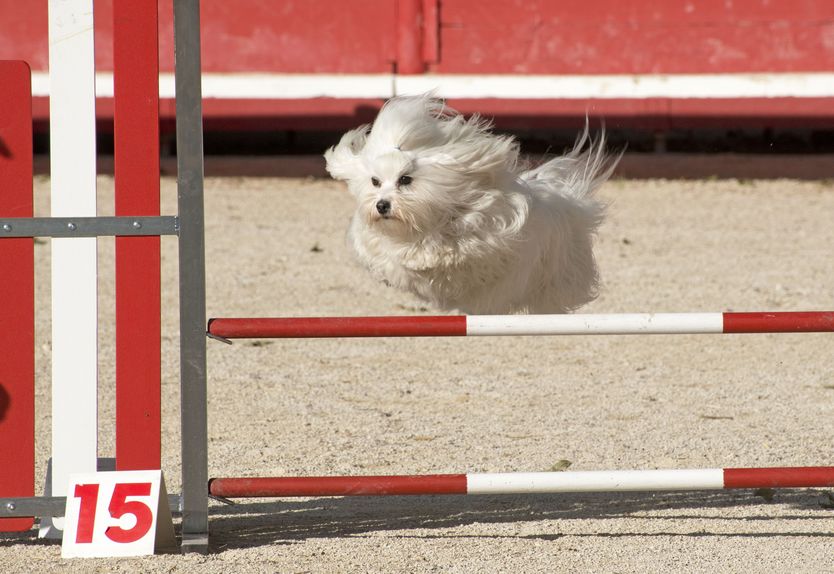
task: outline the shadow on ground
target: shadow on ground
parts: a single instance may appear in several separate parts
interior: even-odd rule
[[[358,536],[374,533],[400,531],[398,537],[430,538],[465,537],[505,537],[499,534],[464,534],[433,531],[477,524],[492,525],[520,522],[609,519],[613,518],[649,520],[654,523],[676,523],[674,528],[661,532],[655,527],[645,532],[581,533],[569,536],[697,536],[829,536],[824,532],[797,532],[793,529],[763,533],[744,525],[753,521],[774,519],[771,503],[788,510],[777,515],[779,520],[831,520],[834,512],[824,506],[825,495],[819,491],[797,490],[777,492],[772,503],[752,492],[611,493],[526,496],[421,496],[329,498],[242,502],[233,506],[212,506],[210,513],[212,547],[219,550],[274,544],[290,544],[313,538],[332,538]],[[711,533],[702,529],[703,520],[738,521],[737,533]],[[521,536],[527,538],[554,539],[564,536],[551,524],[543,524],[540,533]],[[680,522],[689,519],[699,520],[699,527],[683,534]],[[743,516],[728,516],[726,510],[732,508],[745,508]]]

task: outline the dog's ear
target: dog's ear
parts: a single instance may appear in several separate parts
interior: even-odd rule
[[[465,142],[451,144],[439,150],[435,150],[426,154],[414,154],[413,160],[418,167],[440,167],[469,178],[476,178],[488,184],[497,176],[503,173],[514,169],[518,155],[518,144],[511,137],[503,136],[473,138]]]
[[[417,165],[441,167],[471,181],[477,181],[483,185],[491,185],[497,177],[508,171],[513,171],[518,157],[518,144],[511,136],[499,135],[491,133],[491,123],[475,115],[466,120],[461,115],[452,115],[445,118],[441,123],[447,139],[443,145],[432,149],[416,151],[415,158]]]
[[[327,150],[324,155],[326,162],[326,169],[335,180],[349,180],[359,177],[363,172],[360,157],[361,152],[365,146],[369,129],[369,125],[363,125],[344,134],[337,145]]]
[[[419,154],[412,152],[405,152],[406,154],[416,167],[420,168],[433,167],[437,166],[449,169],[461,168],[463,167],[457,158],[450,154],[439,151],[433,151],[435,152]]]

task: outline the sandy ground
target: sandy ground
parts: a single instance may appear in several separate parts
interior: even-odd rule
[[[830,334],[784,335],[348,340],[209,342],[210,476],[545,471],[562,459],[572,462],[569,470],[681,468],[831,464],[834,392]],[[748,491],[642,494],[255,500],[229,507],[212,502],[210,517],[213,552],[207,556],[166,555],[139,559],[62,561],[58,544],[37,540],[33,534],[0,535],[0,563],[4,572],[532,572],[834,572],[831,548],[834,513],[828,491],[792,490],[770,494]],[[605,289],[587,312],[770,310],[834,309],[831,262],[833,240],[834,186],[830,181],[760,180],[615,180],[603,190],[611,211],[597,243]],[[379,285],[354,263],[343,239],[353,203],[340,184],[321,179],[216,177],[207,180],[208,316],[423,314],[431,313],[410,296]],[[163,239],[164,467],[170,492],[180,492],[179,458],[176,242]],[[113,241],[100,240],[101,342],[100,454],[113,455]],[[38,243],[37,477],[43,477],[49,446],[49,244]],[[112,177],[100,177],[101,214],[112,208]],[[175,181],[163,178],[164,212],[175,214]],[[48,178],[36,177],[39,214],[48,213]]]

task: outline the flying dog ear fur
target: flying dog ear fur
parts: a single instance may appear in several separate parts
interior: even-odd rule
[[[515,170],[519,151],[517,142],[511,136],[495,135],[490,132],[491,124],[476,116],[466,119],[459,115],[451,115],[437,120],[445,134],[445,139],[440,146],[413,153],[416,164],[420,166],[438,166],[457,173],[471,180],[477,180],[489,186],[494,178]]]
[[[324,155],[326,162],[326,169],[335,180],[350,180],[360,177],[364,172],[360,158],[361,151],[365,146],[370,125],[365,124],[344,134],[339,143],[326,151]]]

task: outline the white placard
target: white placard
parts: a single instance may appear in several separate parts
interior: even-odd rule
[[[108,557],[149,555],[175,546],[173,527],[164,479],[160,470],[146,471],[122,471],[72,474],[69,480],[62,547],[62,557]]]

